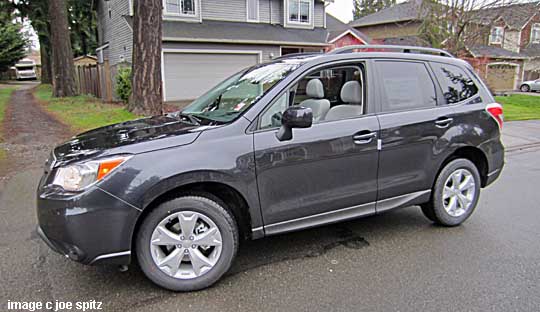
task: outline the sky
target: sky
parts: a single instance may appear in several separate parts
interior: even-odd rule
[[[347,23],[351,21],[353,17],[352,10],[353,12],[353,1],[351,0],[334,0],[334,3],[331,3],[327,8],[327,12],[344,22]]]

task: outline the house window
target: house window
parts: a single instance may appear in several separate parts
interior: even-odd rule
[[[503,40],[503,35],[504,31],[503,27],[493,27],[490,34],[489,41],[490,45],[492,43],[497,44],[501,44]]]
[[[247,0],[247,20],[250,21],[258,21],[259,19],[259,0]]]
[[[179,15],[195,15],[196,13],[195,4],[195,0],[165,0],[165,10],[166,14]]]
[[[288,6],[289,18],[289,22],[294,23],[311,24],[311,6],[312,0],[289,0]]]
[[[531,29],[531,42],[534,43],[540,43],[540,23],[534,23]]]

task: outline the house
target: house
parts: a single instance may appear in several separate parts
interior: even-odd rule
[[[487,29],[485,36],[478,39],[476,43],[467,48],[467,53],[461,56],[470,62],[476,70],[485,80],[490,88],[494,91],[502,91],[518,89],[523,80],[540,78],[540,2],[515,4],[488,9],[482,11],[482,16],[485,21],[483,26]]]
[[[164,101],[185,101],[195,99],[218,82],[243,68],[269,60],[290,53],[323,51],[326,47],[328,34],[326,29],[327,17],[324,7],[333,0],[232,0],[228,1],[212,0],[163,0],[163,46],[162,69]],[[131,62],[133,33],[132,28],[133,0],[95,0],[98,17],[98,35],[99,47],[97,51],[98,63],[109,65],[112,82],[120,65]]]
[[[425,40],[421,39],[419,35],[422,22],[421,17],[422,3],[418,0],[403,2],[353,21],[348,24],[352,27],[372,39],[373,43],[391,45],[401,45],[424,46],[430,45]]]
[[[458,56],[471,63],[475,70],[487,83],[493,91],[504,91],[517,89],[522,81],[540,77],[540,2],[533,2],[509,5],[477,11],[478,20],[475,24],[480,35],[469,42],[467,48]],[[420,29],[426,6],[422,6],[421,0],[414,0],[401,3],[351,22],[351,26],[372,38],[373,42],[385,44],[394,44],[424,46],[430,45],[420,38]]]
[[[363,45],[370,44],[371,40],[369,37],[347,24],[342,22],[334,16],[327,14],[326,17],[326,25],[328,33],[327,41],[329,45],[326,49],[328,51],[338,48],[353,45]]]

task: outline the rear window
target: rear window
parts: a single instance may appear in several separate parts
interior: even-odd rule
[[[424,63],[414,62],[390,61],[377,61],[378,68],[382,79],[381,83],[386,97],[382,106],[382,111],[387,112],[414,109],[436,107],[436,97],[435,86]]]
[[[453,65],[438,63],[432,63],[433,69],[441,87],[446,103],[449,104],[457,103],[471,98],[478,94],[478,88],[470,77],[465,71],[458,67]]]

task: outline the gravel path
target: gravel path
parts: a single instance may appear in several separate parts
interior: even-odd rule
[[[20,168],[29,169],[41,166],[54,146],[68,138],[70,134],[68,127],[62,124],[44,110],[34,97],[31,89],[32,85],[15,90],[7,107],[3,127],[4,138],[5,142],[0,143],[0,148],[6,151],[5,156],[0,158],[0,177],[3,181],[8,178]]]

